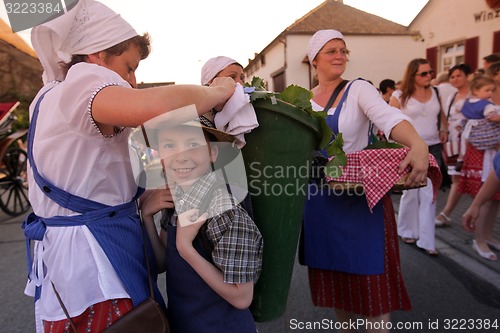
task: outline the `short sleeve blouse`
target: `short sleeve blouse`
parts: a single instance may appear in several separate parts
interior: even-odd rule
[[[63,82],[51,82],[43,88],[30,106],[30,116],[40,95],[49,89],[40,106],[34,141],[33,152],[35,162],[41,175],[58,187],[70,193],[109,205],[115,205],[130,201],[138,189],[132,174],[128,149],[128,135],[131,129],[123,129],[111,137],[104,137],[92,119],[92,101],[97,94],[108,86],[115,85],[131,88],[117,73],[93,64],[81,63],[72,66]],[[71,317],[77,316],[89,306],[107,299],[129,298],[128,294],[99,244],[86,226],[48,227],[43,240],[35,242],[34,264],[39,267],[44,267],[40,282],[34,279],[29,280],[25,292],[32,296],[34,292],[34,286],[41,282],[42,286],[39,317],[43,320],[60,320],[66,318],[51,288],[50,281],[56,286]],[[75,213],[52,202],[38,187],[33,178],[31,168],[28,168],[29,196],[34,213],[41,217],[62,216],[74,215]],[[72,289],[67,290],[68,277],[79,283]]]
[[[41,103],[35,136],[33,152],[36,163],[41,174],[55,185],[73,194],[109,205],[116,205],[129,201],[136,192],[137,187],[133,179],[128,147],[128,135],[131,129],[124,129],[113,137],[104,137],[93,121],[91,109],[93,99],[100,91],[108,86],[115,85],[131,87],[115,72],[93,64],[81,63],[75,65],[69,70],[65,81],[51,84],[41,92],[53,87],[47,94]],[[60,207],[47,198],[34,182],[32,177],[28,177],[30,189],[30,200],[33,204],[34,211],[38,216],[47,217],[58,215],[71,215],[75,213]],[[33,112],[34,102],[30,108],[30,113]]]

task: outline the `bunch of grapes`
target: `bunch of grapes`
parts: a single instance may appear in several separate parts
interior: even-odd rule
[[[312,163],[310,170],[310,181],[315,183],[319,186],[323,186],[326,183],[325,178],[325,167],[328,162],[328,159],[322,155],[318,154],[317,154],[313,156]]]

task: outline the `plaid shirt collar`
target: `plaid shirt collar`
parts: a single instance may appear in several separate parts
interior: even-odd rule
[[[191,209],[199,209],[203,202],[205,198],[209,195],[211,190],[217,179],[215,172],[209,172],[203,176],[195,182],[189,191],[185,192],[183,190],[181,187],[176,185],[174,196],[175,200],[174,199],[177,214],[181,214]]]

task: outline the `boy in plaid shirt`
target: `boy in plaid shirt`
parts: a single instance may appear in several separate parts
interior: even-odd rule
[[[223,148],[221,142],[230,143],[234,140],[232,136],[202,124],[198,121],[193,121],[165,130],[155,130],[152,141],[156,143],[168,185],[167,189],[154,191],[142,204],[142,215],[150,236],[159,267],[166,270],[169,321],[173,332],[185,333],[196,332],[241,332],[256,333],[256,327],[249,309],[253,295],[253,288],[261,272],[263,242],[262,237],[256,225],[230,192],[218,169],[231,161],[238,152],[235,147]],[[170,209],[175,206],[174,214],[164,214],[159,236],[153,222],[153,215],[162,209]]]

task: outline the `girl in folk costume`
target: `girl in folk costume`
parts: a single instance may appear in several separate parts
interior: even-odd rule
[[[35,309],[37,332],[65,332],[68,321],[55,295],[56,289],[79,331],[100,332],[149,296],[148,277],[144,261],[143,240],[136,200],[142,192],[133,176],[128,149],[128,137],[131,129],[158,115],[194,103],[201,115],[217,105],[223,105],[233,92],[236,85],[232,79],[218,79],[209,87],[191,85],[163,87],[137,90],[135,72],[141,60],[146,58],[151,50],[148,34],[140,35],[121,17],[103,4],[90,0],[80,0],[77,5],[61,16],[32,29],[32,44],[44,68],[44,85],[30,107],[31,123],[29,137],[29,196],[33,209],[23,225],[27,240],[35,242],[33,258],[28,252],[30,270],[26,293],[35,297]],[[164,304],[155,282],[154,286],[157,302]]]
[[[490,170],[492,162],[500,143],[500,125],[494,121],[491,121],[492,117],[500,115],[500,106],[496,105],[490,100],[495,89],[495,81],[491,78],[482,74],[476,74],[472,79],[470,83],[470,88],[472,96],[465,101],[461,111],[467,121],[465,122],[465,126],[462,137],[462,146],[465,152],[467,141],[480,150],[484,150],[483,165],[483,173],[482,180],[484,181]]]

